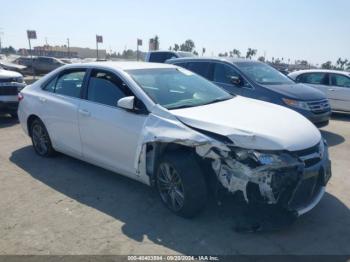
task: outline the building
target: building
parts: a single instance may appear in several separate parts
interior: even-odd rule
[[[31,54],[35,56],[49,56],[59,58],[96,58],[97,54],[97,53],[96,49],[85,48],[77,47],[71,47],[70,46],[69,51],[67,46],[66,45],[60,46],[55,46],[46,45],[42,46],[37,46],[33,48]],[[99,49],[98,51],[98,55],[100,59],[105,59],[107,53],[105,49]],[[26,49],[23,49],[19,50],[22,55],[30,55],[30,50]]]

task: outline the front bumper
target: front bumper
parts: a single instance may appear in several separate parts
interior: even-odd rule
[[[12,99],[8,99],[4,100],[1,99],[3,97],[0,97],[0,111],[2,113],[16,113],[18,108],[18,101],[16,101],[17,99],[17,95],[16,97]]]
[[[276,205],[294,213],[299,216],[311,210],[321,199],[325,191],[325,187],[331,176],[331,163],[329,159],[327,146],[324,141],[320,141],[317,145],[303,150],[291,152],[283,151],[277,153],[282,161],[278,164],[268,164],[252,168],[245,164],[236,160],[234,156],[220,159],[213,162],[212,167],[222,185],[231,193],[242,193],[245,200],[250,204]]]
[[[299,175],[299,178],[295,186],[290,188],[287,192],[286,197],[281,200],[280,204],[285,207],[289,210],[295,212],[299,216],[304,214],[308,212],[316,206],[320,201],[325,193],[326,186],[332,174],[331,169],[331,163],[328,157],[328,152],[320,162],[314,165],[304,169]]]

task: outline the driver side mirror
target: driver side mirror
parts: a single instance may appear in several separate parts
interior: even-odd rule
[[[240,77],[234,76],[233,76],[228,77],[230,78],[230,82],[234,85],[238,86],[242,86],[242,81]]]
[[[118,107],[128,110],[133,110],[134,108],[135,97],[133,96],[127,96],[129,97],[124,97],[120,99],[119,99],[117,103]]]

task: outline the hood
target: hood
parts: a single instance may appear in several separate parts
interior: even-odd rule
[[[5,69],[0,69],[0,78],[5,78],[18,77],[22,77],[22,75],[20,73],[12,71],[4,70]]]
[[[222,135],[227,137],[240,147],[252,149],[271,150],[287,150],[292,151],[305,149],[315,145],[321,140],[321,135],[318,129],[308,120],[300,114],[290,109],[263,101],[237,96],[232,99],[216,103],[195,107],[171,110],[170,112],[185,124],[196,129],[203,130]]]
[[[285,84],[281,85],[260,85],[268,89],[279,93],[287,98],[290,98],[298,100],[306,101],[317,100],[326,99],[326,98],[325,94],[318,90],[310,86],[302,84]]]

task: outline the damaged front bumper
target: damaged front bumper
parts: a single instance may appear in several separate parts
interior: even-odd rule
[[[238,160],[229,153],[226,157],[216,158],[212,163],[212,167],[223,187],[232,193],[242,193],[245,200],[249,203],[275,204],[295,213],[298,216],[306,213],[316,206],[321,199],[325,192],[325,187],[331,176],[331,164],[328,155],[327,145],[322,141],[313,147],[303,150],[292,152],[281,152],[277,155],[281,161],[265,165],[253,166]]]

